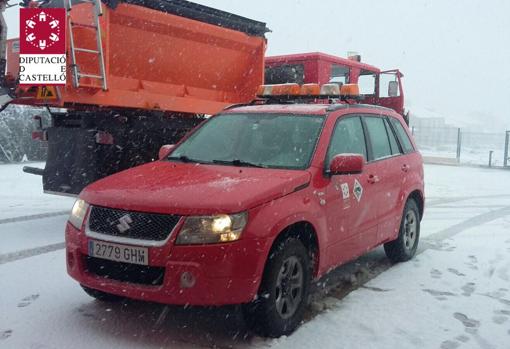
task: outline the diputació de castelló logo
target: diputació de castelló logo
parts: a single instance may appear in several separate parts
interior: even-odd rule
[[[66,54],[65,50],[66,44],[66,13],[64,8],[22,8],[20,11],[20,70],[19,81],[20,85],[65,85],[66,81]]]

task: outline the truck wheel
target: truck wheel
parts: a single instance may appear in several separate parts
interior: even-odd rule
[[[407,261],[413,258],[416,252],[418,246],[420,234],[420,216],[419,209],[414,199],[409,199],[405,205],[398,238],[394,241],[385,244],[384,247],[387,257],[394,263]]]
[[[307,250],[300,241],[294,238],[289,238],[278,245],[270,254],[264,274],[257,300],[244,307],[245,317],[249,326],[259,335],[275,338],[292,333],[301,323],[307,303],[310,288],[311,272],[311,265],[309,255]]]
[[[97,290],[89,288],[83,285],[80,285],[85,292],[90,296],[100,301],[105,302],[118,302],[124,300],[124,297],[119,296],[111,294]]]

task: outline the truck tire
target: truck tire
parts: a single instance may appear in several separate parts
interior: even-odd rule
[[[270,253],[257,299],[244,307],[244,315],[247,323],[258,335],[275,338],[292,333],[300,324],[303,318],[306,307],[310,289],[311,275],[311,267],[310,258],[307,250],[299,239],[290,238],[283,241]]]
[[[80,285],[85,292],[86,293],[90,296],[102,302],[112,303],[115,302],[119,302],[125,299],[123,297],[111,294],[101,291],[93,289],[90,288],[83,285]]]
[[[384,245],[385,253],[390,260],[395,263],[408,261],[414,257],[418,246],[420,234],[420,212],[417,204],[414,199],[409,199],[405,205],[402,219],[400,227],[399,234],[397,239]]]

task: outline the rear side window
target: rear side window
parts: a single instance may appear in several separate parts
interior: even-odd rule
[[[368,136],[370,140],[372,153],[373,160],[376,160],[387,157],[392,156],[392,152],[388,135],[385,124],[385,119],[378,117],[363,117],[367,128]]]
[[[406,154],[414,151],[415,150],[411,142],[407,133],[402,125],[397,119],[393,118],[390,117],[390,120],[396,132],[401,145],[403,149]]]
[[[389,137],[392,154],[392,155],[396,155],[401,154],[400,148],[398,144],[397,140],[393,131],[387,119],[384,120],[384,121],[387,131]]]
[[[327,160],[327,164],[328,168],[333,157],[339,154],[360,154],[367,158],[366,144],[361,119],[360,117],[346,117],[348,118],[343,118],[338,121],[335,127],[328,151]]]

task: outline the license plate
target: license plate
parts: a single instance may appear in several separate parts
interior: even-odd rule
[[[148,248],[137,247],[92,240],[90,240],[88,247],[88,254],[92,257],[114,261],[140,265],[148,265]]]

